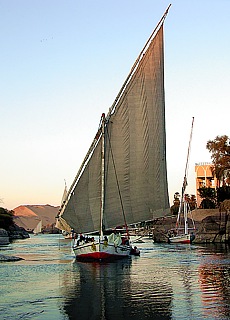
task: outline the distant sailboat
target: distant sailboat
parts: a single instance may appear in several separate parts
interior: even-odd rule
[[[147,42],[137,59],[107,115],[102,114],[98,131],[72,184],[62,204],[58,218],[61,223],[66,222],[80,237],[73,247],[77,259],[100,260],[107,260],[126,257],[133,251],[129,237],[128,225],[154,219],[168,213],[169,207],[166,162],[165,107],[164,86],[164,59],[163,36],[163,23],[168,12],[168,8]],[[117,226],[124,226],[127,231],[126,237],[122,237],[119,233],[112,233],[107,237],[104,232]],[[88,236],[94,232],[98,232],[98,239]]]
[[[70,226],[68,224],[62,217],[59,211],[59,214],[56,220],[56,225],[54,226],[62,231],[62,235],[66,238],[72,238],[72,230]],[[66,181],[65,180],[65,185],[63,194],[61,203],[62,205],[64,204],[67,197],[68,192],[67,189]]]
[[[176,224],[176,228],[170,232],[169,241],[171,243],[184,243],[182,244],[191,243],[195,239],[195,235],[194,233],[195,229],[195,225],[193,219],[191,219],[193,223],[193,224],[192,228],[189,228],[188,223],[188,215],[191,211],[189,205],[188,199],[186,194],[185,193],[187,185],[187,178],[188,164],[190,153],[193,129],[194,117],[192,119],[192,123],[190,136],[188,150],[186,163],[184,180],[183,182],[181,200],[178,214]],[[182,218],[184,221],[184,226],[180,226]]]
[[[41,233],[42,229],[42,220],[40,220],[36,226],[33,231],[33,234],[36,235],[40,233]]]

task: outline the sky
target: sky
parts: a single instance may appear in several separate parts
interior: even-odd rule
[[[70,186],[97,131],[101,113],[107,113],[140,51],[170,3],[172,4],[164,24],[165,66],[166,138],[167,166],[169,197],[171,205],[174,193],[181,191],[185,168],[192,117],[195,118],[189,165],[187,193],[196,194],[195,185],[195,163],[212,161],[206,146],[207,140],[213,140],[218,135],[229,135],[230,67],[230,0],[224,0],[149,0],[118,0],[114,1],[98,0],[7,0],[0,0],[0,37],[1,41],[0,60],[0,152],[0,205],[10,210],[20,205],[41,204],[60,205],[64,187],[64,180]]]

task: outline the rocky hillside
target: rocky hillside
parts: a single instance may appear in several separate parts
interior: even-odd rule
[[[55,225],[55,218],[57,215],[59,208],[58,206],[56,207],[46,204],[48,205],[22,205],[14,209],[14,222],[20,227],[22,227],[29,232],[32,232],[41,220],[42,222],[42,230],[49,232],[52,231]]]

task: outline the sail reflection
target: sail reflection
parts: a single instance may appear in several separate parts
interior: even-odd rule
[[[151,281],[147,282],[145,272],[142,280],[142,275],[132,270],[132,259],[127,259],[114,263],[101,264],[99,263],[83,263],[75,262],[73,265],[72,273],[63,275],[63,288],[65,299],[63,308],[63,312],[67,315],[69,319],[116,319],[134,319],[171,319],[172,290],[163,282],[159,285],[159,278],[155,283],[151,277]]]

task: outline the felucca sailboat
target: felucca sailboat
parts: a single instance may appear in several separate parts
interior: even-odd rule
[[[67,239],[72,239],[73,237],[73,233],[71,228],[65,220],[61,218],[61,213],[59,212],[56,222],[56,223],[55,227],[61,230],[62,231],[62,235]],[[61,206],[63,206],[66,200],[68,192],[66,182],[65,180],[65,186],[61,202]]]
[[[168,12],[169,6],[139,55],[107,115],[102,114],[98,130],[81,166],[61,206],[58,218],[59,222],[65,221],[74,231],[78,236],[73,248],[77,259],[100,260],[109,260],[128,256],[132,250],[128,230],[128,225],[154,219],[162,216],[169,211],[168,189],[166,167],[165,103],[164,90],[164,63],[163,30],[164,21]],[[126,238],[115,232],[105,237],[104,232],[114,229],[118,226],[125,226],[127,233]],[[98,232],[98,237],[92,237],[94,232]]]
[[[33,231],[33,234],[36,235],[40,233],[41,233],[42,229],[42,220],[40,220],[36,226]]]
[[[188,216],[189,212],[191,214],[191,212],[189,204],[188,197],[185,192],[186,192],[187,182],[187,176],[189,159],[191,146],[192,136],[193,131],[194,117],[192,119],[192,123],[190,136],[188,148],[186,164],[185,169],[184,182],[183,180],[181,199],[176,223],[176,227],[175,229],[170,231],[170,234],[168,239],[169,243],[173,243],[190,244],[195,238],[195,225],[191,215],[191,218],[193,224],[192,228],[189,228],[188,223]],[[181,223],[183,220],[184,224],[181,228]]]

